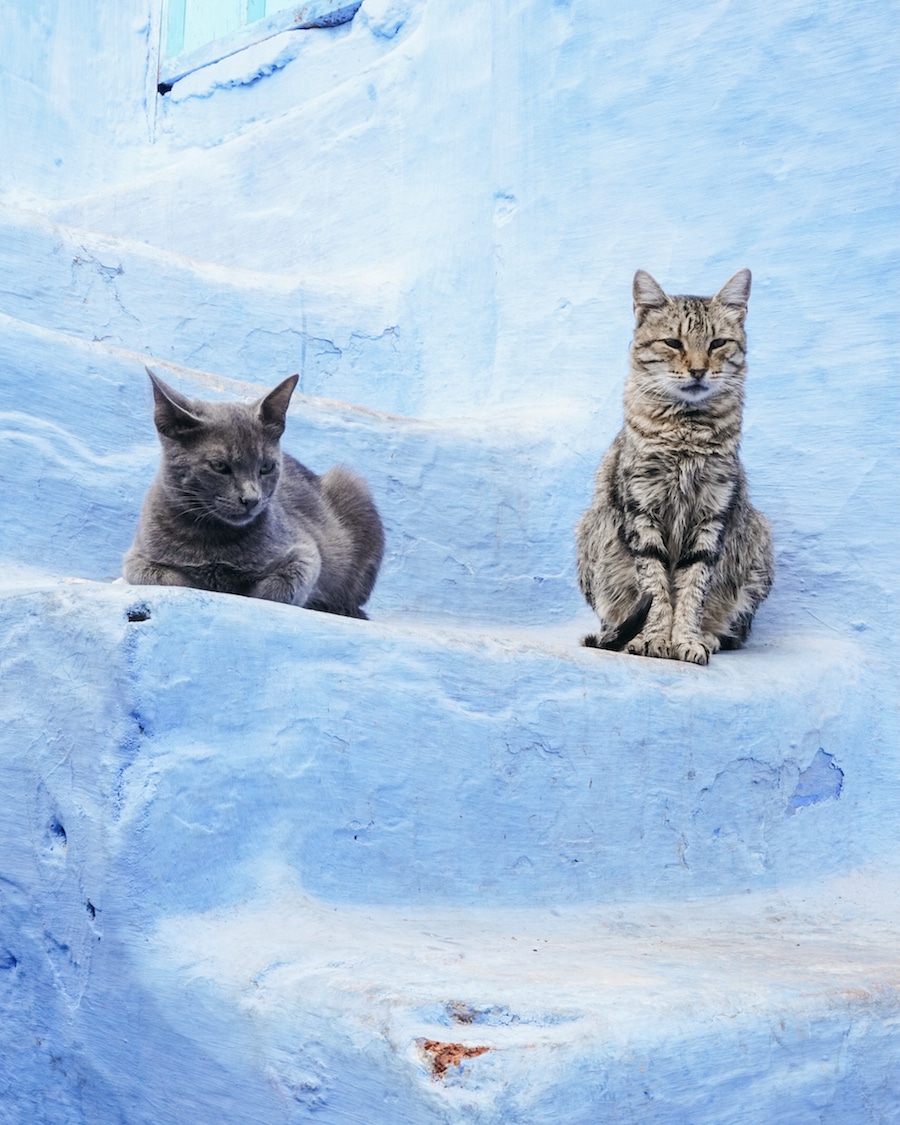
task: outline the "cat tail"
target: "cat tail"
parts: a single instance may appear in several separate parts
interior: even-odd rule
[[[614,651],[619,651],[641,631],[648,616],[654,596],[648,592],[642,595],[635,608],[625,619],[622,623],[599,634],[590,634],[584,637],[581,643],[584,647]]]

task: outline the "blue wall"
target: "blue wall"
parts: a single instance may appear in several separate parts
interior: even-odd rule
[[[596,1121],[596,1106],[639,1121],[654,1081],[659,1121],[745,1121],[748,1104],[792,1122],[894,1120],[898,1085],[891,1053],[896,927],[887,875],[898,857],[896,318],[898,243],[894,7],[813,2],[617,6],[560,0],[367,0],[350,26],[276,37],[156,93],[160,11],[106,0],[93,5],[5,4],[0,93],[0,468],[8,509],[0,530],[3,702],[0,905],[0,1112],[17,1125],[170,1121],[510,1122]],[[747,649],[698,668],[579,649],[590,618],[575,587],[572,534],[598,460],[620,424],[634,269],[648,268],[669,291],[712,292],[743,265],[754,270],[744,454],[754,499],[774,524],[779,573]],[[200,592],[113,587],[158,455],[144,363],[190,394],[243,398],[300,371],[284,445],[319,472],[340,460],[366,474],[386,521],[389,550],[366,624]],[[477,994],[478,1030],[496,1053],[438,1083],[420,1044],[470,1033],[446,1012]],[[559,953],[543,976],[522,968],[504,931],[549,933]],[[742,946],[740,929],[794,910],[797,941]],[[677,960],[716,935],[724,966]],[[634,934],[635,964],[612,937]],[[658,916],[675,936],[661,954]],[[647,989],[613,997],[625,979]]]

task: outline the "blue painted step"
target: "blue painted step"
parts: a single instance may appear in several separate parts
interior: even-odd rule
[[[147,1125],[188,1113],[198,1122],[512,1123],[612,1120],[841,1122],[896,1121],[900,894],[875,829],[887,821],[880,748],[846,744],[874,700],[845,671],[851,653],[840,641],[814,658],[777,648],[733,654],[703,669],[590,652],[535,632],[450,631],[427,623],[358,622],[195,591],[11,576],[0,595],[4,746],[0,774],[10,813],[2,828],[4,911],[0,925],[0,970],[9,988],[0,1081],[19,1073],[16,1120],[73,1121],[73,1081],[91,1106],[91,1125]],[[36,1013],[43,1071],[28,1035]],[[838,872],[866,853],[871,871]],[[164,1072],[167,1103],[155,1094]]]

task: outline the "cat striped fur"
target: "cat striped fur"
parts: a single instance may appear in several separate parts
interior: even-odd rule
[[[713,298],[668,295],[643,269],[636,273],[633,287],[636,322],[624,397],[625,423],[597,470],[593,500],[576,528],[578,575],[582,592],[602,622],[602,632],[583,638],[585,646],[624,650],[634,654],[706,664],[715,651],[740,647],[747,638],[755,612],[771,588],[774,567],[770,528],[765,517],[750,505],[745,473],[739,457],[746,365],[745,319],[751,284],[751,272],[745,268],[734,275]]]

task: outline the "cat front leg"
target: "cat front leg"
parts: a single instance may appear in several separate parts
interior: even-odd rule
[[[671,655],[671,640],[673,621],[668,572],[669,558],[661,528],[641,513],[629,524],[623,525],[619,536],[621,544],[629,555],[637,580],[637,584],[642,596],[647,595],[652,599],[646,621],[640,632],[624,648],[631,654],[664,659]]]
[[[669,593],[668,571],[663,562],[657,557],[644,557],[637,560],[641,589],[652,598],[646,622],[639,634],[625,646],[625,651],[632,654],[665,659],[671,657],[672,610]]]
[[[281,557],[269,569],[266,574],[250,587],[248,595],[252,597],[304,607],[315,590],[321,572],[322,560],[317,546],[311,540],[305,543],[297,544],[289,554]]]
[[[673,579],[675,605],[672,633],[672,656],[676,659],[701,665],[707,664],[710,657],[720,646],[713,637],[703,632],[703,622],[706,599],[712,579],[712,564],[705,552],[696,552],[679,560]]]
[[[640,633],[625,645],[625,650],[631,654],[664,659],[671,655],[671,639],[673,619],[669,575],[669,552],[666,534],[658,513],[665,510],[664,499],[665,493],[658,474],[647,469],[642,473],[635,465],[634,451],[628,446],[610,479],[608,493],[609,508],[614,514],[616,549],[625,557],[632,576],[630,584],[618,583],[619,591],[635,586],[639,599],[647,595],[651,599],[649,612]]]
[[[174,567],[153,561],[132,549],[125,556],[123,563],[123,575],[129,584],[140,585],[156,585],[190,587],[194,584],[185,573]]]
[[[670,655],[672,612],[668,574],[668,554],[662,529],[652,516],[652,506],[645,497],[634,495],[628,475],[617,472],[620,441],[607,454],[599,469],[593,504],[584,513],[576,529],[579,586],[602,622],[603,632],[583,638],[587,647],[610,648],[636,655],[665,658]]]
[[[742,606],[742,584],[739,572],[739,542],[734,532],[734,513],[737,501],[733,492],[730,496],[720,498],[722,506],[719,511],[699,521],[679,557],[672,579],[674,595],[673,654],[674,658],[703,665],[722,647],[723,627]]]

